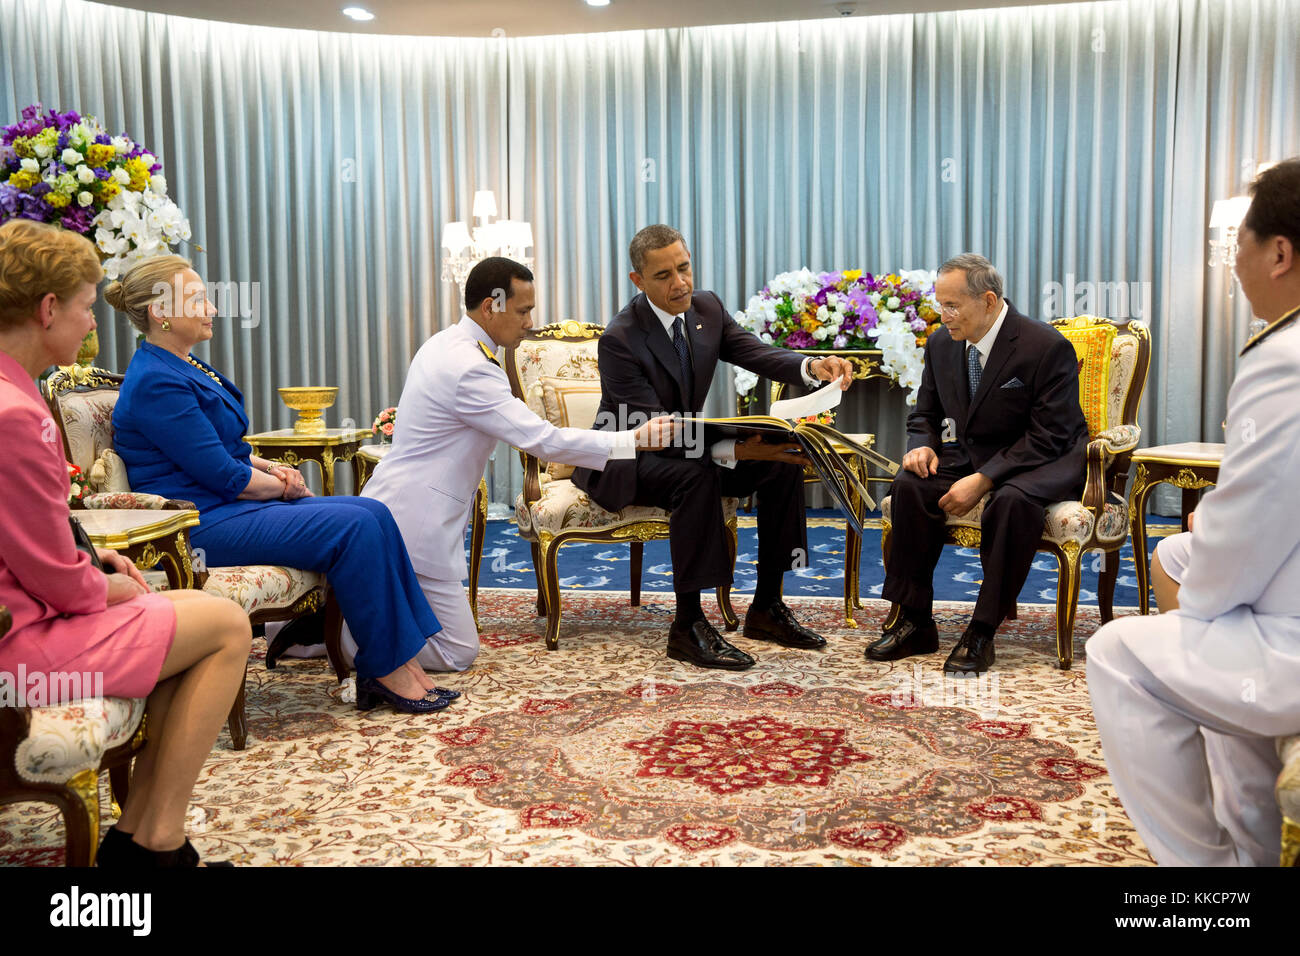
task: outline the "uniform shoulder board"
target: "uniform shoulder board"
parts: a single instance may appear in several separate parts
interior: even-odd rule
[[[1278,319],[1249,339],[1239,355],[1243,355],[1272,334],[1295,323],[1300,316],[1300,308],[1297,308]]]
[[[500,367],[500,365],[493,351],[488,348],[484,343],[480,342],[478,344],[484,355],[491,363]]]

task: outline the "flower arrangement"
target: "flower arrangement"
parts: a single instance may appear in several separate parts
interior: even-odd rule
[[[382,443],[391,442],[395,427],[397,407],[389,407],[380,412],[372,424],[372,434],[379,436]]]
[[[23,109],[20,122],[0,128],[0,223],[16,217],[54,223],[92,238],[104,261],[107,277],[117,279],[136,261],[171,251],[170,247],[191,237],[190,224],[167,194],[167,183],[154,156],[125,135],[111,137],[94,117],[50,110],[42,115],[40,104]]]
[[[802,417],[796,420],[798,424],[807,424],[812,423],[830,426],[834,426],[835,416],[833,411],[826,411],[815,415]]]
[[[815,274],[807,268],[777,275],[735,315],[736,321],[766,343],[792,349],[881,350],[881,368],[899,385],[909,389],[908,404],[914,404],[920,383],[925,339],[940,326],[940,307],[934,297],[935,272],[916,270],[877,276],[857,270]],[[744,404],[751,400],[758,376],[745,370],[736,370],[736,389]]]
[[[76,465],[69,462],[67,465],[70,485],[68,501],[70,506],[83,500],[88,490],[88,483],[81,469]]]

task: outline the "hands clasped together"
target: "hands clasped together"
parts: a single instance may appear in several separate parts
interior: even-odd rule
[[[281,481],[285,489],[280,497],[284,500],[293,500],[304,497],[313,497],[313,493],[306,487],[305,482],[301,474],[297,469],[282,465],[271,465],[265,473]]]

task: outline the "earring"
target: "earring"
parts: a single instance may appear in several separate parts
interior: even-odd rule
[[[171,330],[171,324],[169,320],[163,320],[161,323],[161,329],[166,332]]]

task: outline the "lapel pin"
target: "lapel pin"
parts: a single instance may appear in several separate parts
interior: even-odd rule
[[[697,324],[696,326],[696,330],[702,330],[702,324]]]

